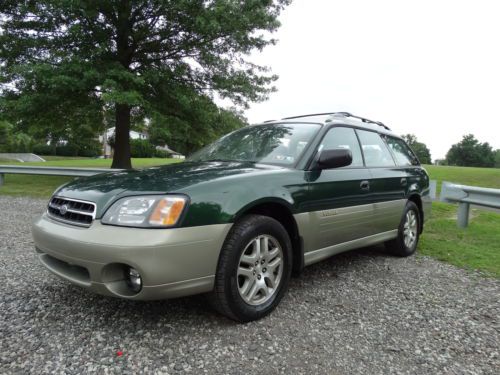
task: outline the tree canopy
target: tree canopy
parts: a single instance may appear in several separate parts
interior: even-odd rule
[[[411,134],[407,134],[402,136],[402,137],[415,153],[422,164],[432,164],[431,154],[429,148],[423,143],[418,141],[415,135]]]
[[[112,167],[130,168],[130,149],[129,130],[134,121],[148,117],[158,126],[168,124],[168,133],[187,150],[200,146],[200,140],[191,139],[212,134],[217,128],[216,121],[222,121],[222,127],[235,125],[240,116],[237,111],[225,111],[213,106],[213,94],[231,101],[239,108],[245,108],[249,102],[263,100],[273,90],[272,83],[276,78],[268,68],[251,63],[248,59],[249,53],[276,42],[268,36],[280,26],[277,17],[290,0],[109,0],[45,0],[31,1],[3,0],[0,4],[0,76],[1,94],[0,109],[4,117],[21,127],[50,129],[54,134],[64,128],[84,126],[100,129],[107,111],[112,111],[116,130],[115,153]],[[204,108],[211,112],[203,117]],[[182,139],[181,134],[191,135]]]
[[[462,136],[464,137],[459,143],[452,145],[446,156],[447,164],[460,166],[481,167],[493,167],[495,164],[495,154],[488,142],[481,143],[471,134]]]

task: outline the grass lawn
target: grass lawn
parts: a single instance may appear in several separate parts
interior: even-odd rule
[[[0,188],[0,194],[14,195],[18,196],[23,195],[48,199],[57,187],[72,179],[72,177],[54,176],[22,175],[6,174],[4,183]],[[42,166],[70,167],[107,168],[111,166],[112,159],[75,158],[59,157],[48,157],[46,162],[23,163],[10,161],[1,161],[0,164],[4,164],[25,166],[29,165]],[[173,163],[181,161],[178,159],[152,158],[135,158],[131,160],[133,167],[140,168]]]
[[[464,167],[445,166],[425,165],[425,168],[429,174],[431,180],[438,180],[437,192],[440,193],[442,181],[454,182],[459,184],[493,188],[500,188],[500,168],[486,168]]]
[[[457,206],[438,202],[433,202],[431,218],[427,222],[419,244],[419,254],[428,255],[466,269],[480,271],[487,275],[500,278],[500,215],[495,213],[477,209],[472,210],[468,228],[464,229],[458,228],[456,218]]]

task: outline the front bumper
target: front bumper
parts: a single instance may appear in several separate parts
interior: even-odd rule
[[[220,250],[232,224],[222,224],[184,228],[158,229],[130,228],[103,225],[96,219],[88,229],[64,224],[53,220],[45,214],[33,222],[32,231],[37,253],[42,264],[52,272],[64,279],[100,294],[139,300],[171,298],[212,291]],[[136,294],[126,285],[124,269],[128,266],[138,270],[142,278],[143,288]]]

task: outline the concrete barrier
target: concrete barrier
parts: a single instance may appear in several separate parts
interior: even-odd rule
[[[0,159],[13,160],[23,162],[45,162],[45,159],[44,159],[39,156],[32,153],[0,153]]]

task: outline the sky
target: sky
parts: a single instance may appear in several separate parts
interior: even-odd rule
[[[271,94],[268,101],[252,104],[245,114],[251,123],[297,115],[320,112],[345,111],[385,123],[397,134],[413,133],[430,148],[433,159],[444,158],[451,145],[460,141],[465,134],[473,133],[480,142],[488,142],[496,149],[500,149],[500,1],[426,0],[415,1],[363,0],[296,0],[279,16],[282,26],[274,36],[279,43],[251,56],[251,60],[270,67],[280,78],[275,84],[278,91]]]

